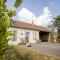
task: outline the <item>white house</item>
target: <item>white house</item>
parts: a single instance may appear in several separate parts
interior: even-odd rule
[[[49,41],[48,40],[48,35],[49,37],[48,31],[49,33],[48,29],[44,28],[46,27],[39,26],[32,24],[27,23],[15,20],[14,20],[11,27],[8,29],[11,31],[15,31],[15,36],[14,34],[15,39],[16,40],[11,42],[10,40],[9,43],[13,44],[14,43],[16,45],[22,42],[23,41],[27,43],[36,43],[40,41],[45,42]]]

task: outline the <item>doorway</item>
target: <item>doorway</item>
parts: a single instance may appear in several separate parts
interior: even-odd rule
[[[26,41],[28,44],[29,40],[29,32],[26,32]]]
[[[42,43],[43,42],[48,42],[49,34],[50,33],[46,32],[40,31],[39,33],[39,37]]]

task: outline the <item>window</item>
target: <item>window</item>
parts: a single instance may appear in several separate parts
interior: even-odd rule
[[[33,31],[33,40],[36,40],[36,33],[37,32]]]
[[[20,34],[23,35],[23,33]]]

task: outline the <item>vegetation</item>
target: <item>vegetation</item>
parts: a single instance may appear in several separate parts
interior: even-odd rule
[[[58,15],[55,19],[54,17],[53,25],[56,29],[57,27],[57,39],[59,43],[60,41],[60,15]]]
[[[36,51],[33,51],[30,49],[24,46],[21,46],[21,45],[20,46],[11,47],[9,48],[5,51],[5,54],[3,55],[3,59],[2,60],[60,60],[60,58],[59,57],[53,56],[43,52],[36,52]],[[0,60],[1,60],[1,59]]]
[[[53,25],[56,27],[60,26],[60,15],[59,15],[55,18],[54,19]]]
[[[50,31],[50,36],[51,42],[54,42],[54,38],[55,39],[57,38],[53,36],[55,35],[56,37],[57,32],[55,31],[55,27],[52,27]]]
[[[0,57],[2,57],[4,53],[8,46],[7,35],[7,30],[11,24],[12,18],[14,14],[15,16],[15,13],[16,11],[12,9],[12,10],[7,9],[7,8],[6,4],[7,0],[0,0]],[[22,2],[22,0],[16,0],[14,7],[17,9],[18,7]]]
[[[60,42],[60,15],[57,16],[57,18],[56,16],[52,22],[52,25],[47,26],[51,28],[50,33],[51,42],[54,42],[54,38],[55,39],[58,41],[56,42]],[[54,36],[55,36],[56,37],[54,37]]]

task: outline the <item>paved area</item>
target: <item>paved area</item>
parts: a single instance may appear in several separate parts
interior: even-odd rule
[[[42,51],[56,56],[60,57],[60,44],[56,43],[52,43],[42,42],[38,44],[33,44],[31,48],[32,49],[38,51]]]

